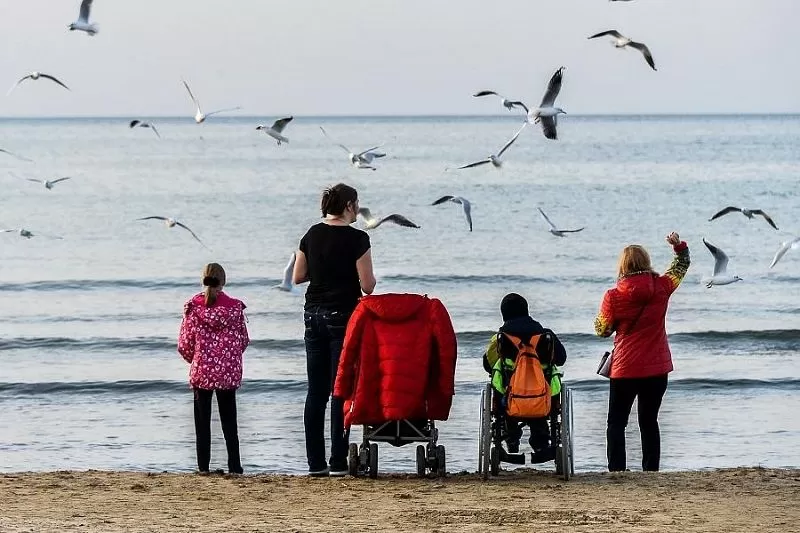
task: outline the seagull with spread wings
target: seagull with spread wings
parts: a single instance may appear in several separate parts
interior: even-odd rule
[[[751,220],[756,215],[762,216],[770,226],[772,226],[775,230],[779,230],[775,223],[769,215],[760,209],[749,209],[729,206],[714,214],[708,221],[712,221],[720,217],[733,212],[739,212]]]
[[[644,58],[648,64],[653,70],[657,70],[654,64],[654,60],[650,51],[646,45],[642,43],[636,42],[621,34],[616,30],[608,30],[588,37],[588,39],[592,39],[604,36],[610,36],[613,38],[611,42],[616,48],[624,49],[626,47],[637,49],[643,54]]]
[[[136,119],[129,122],[129,127],[132,129],[136,127],[147,128],[151,129],[160,140],[160,135],[158,131],[154,125],[150,123]]]
[[[0,233],[17,233],[20,237],[24,238],[29,239],[36,236],[44,237],[61,240],[63,237],[49,235],[38,233],[34,233],[24,228],[17,228],[13,229],[4,229],[0,230]]]
[[[318,127],[328,139],[348,153],[348,158],[351,164],[356,168],[363,169],[376,170],[376,167],[372,166],[373,160],[378,158],[385,157],[385,153],[375,151],[383,145],[381,144],[358,153],[355,153],[344,145],[335,141],[330,137],[322,126]]]
[[[93,36],[97,34],[99,29],[95,23],[89,23],[90,13],[93,1],[94,0],[82,0],[77,21],[70,24],[67,28],[71,31],[77,30],[86,32],[88,36]]]
[[[197,124],[201,124],[209,117],[216,114],[225,112],[234,111],[242,108],[238,106],[236,107],[218,110],[207,113],[203,113],[199,101],[195,97],[192,92],[188,84],[185,80],[182,80],[183,83],[192,100],[196,107],[196,113],[194,119]]]
[[[32,160],[22,156],[20,156],[8,150],[0,148],[0,153],[4,153],[10,156],[23,161],[29,162],[33,162]]]
[[[24,178],[13,173],[9,173],[14,177],[22,180],[41,184],[48,190],[52,190],[54,186],[58,183],[71,179],[71,177],[62,177],[57,179],[51,180],[45,180],[33,178]]]
[[[472,168],[491,163],[493,167],[498,169],[502,167],[502,162],[500,159],[504,153],[517,139],[520,134],[527,124],[526,122],[505,145],[495,154],[490,155],[485,159],[457,167],[457,169],[463,169]]]
[[[785,254],[791,249],[800,248],[800,237],[795,237],[791,239],[783,242],[782,242],[780,247],[776,253],[771,263],[769,268],[772,269]]]
[[[484,90],[473,94],[473,97],[480,97],[492,95],[499,97],[501,100],[501,104],[509,111],[513,111],[513,108],[516,107],[522,108],[527,114],[528,108],[524,103],[520,101],[514,101],[507,98],[501,95],[496,92],[488,90]]]
[[[277,141],[277,145],[280,146],[284,142],[289,143],[289,139],[282,135],[283,131],[288,124],[293,120],[293,115],[288,117],[282,118],[277,120],[269,127],[259,124],[256,128],[256,130],[263,131],[268,135]]]
[[[549,226],[549,232],[555,236],[561,237],[565,237],[567,233],[575,233],[581,231],[586,228],[583,227],[575,229],[561,229],[556,227],[545,213],[539,206],[537,208],[541,215]]]
[[[7,95],[10,95],[14,90],[19,85],[24,81],[29,79],[33,81],[39,80],[41,78],[47,79],[52,81],[66,89],[71,90],[65,84],[55,77],[51,75],[36,71],[34,71],[29,74],[19,79],[8,91]]]
[[[549,82],[544,96],[538,108],[530,109],[527,114],[527,121],[534,124],[541,122],[544,136],[548,139],[557,140],[557,114],[567,114],[562,108],[553,106],[557,97],[561,89],[565,67],[562,66],[554,73]]]
[[[703,239],[703,242],[714,258],[715,262],[713,276],[702,278],[707,288],[717,285],[726,285],[743,280],[739,276],[727,274],[727,268],[729,259],[725,252]]]
[[[193,237],[198,242],[207,249],[209,249],[190,228],[184,224],[175,219],[170,217],[156,216],[149,216],[147,217],[139,218],[138,221],[147,220],[161,220],[165,222],[167,228],[171,228],[177,226],[182,228],[189,232]]]
[[[368,207],[362,207],[358,209],[358,214],[365,220],[365,229],[369,230],[374,229],[386,222],[391,222],[404,227],[415,228],[420,228],[420,227],[402,215],[395,213],[382,218],[378,219],[372,215]]]
[[[431,205],[439,205],[445,202],[450,202],[461,205],[467,222],[469,227],[469,232],[473,231],[473,226],[471,214],[471,203],[466,199],[460,196],[445,195],[434,201]]]

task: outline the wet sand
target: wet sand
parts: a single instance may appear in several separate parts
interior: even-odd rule
[[[453,474],[444,480],[423,480],[403,475],[382,476],[376,480],[345,478],[314,479],[281,475],[261,475],[234,477],[160,473],[80,472],[21,473],[0,475],[0,531],[5,533],[62,531],[101,532],[211,532],[232,531],[255,532],[356,532],[360,531],[447,532],[517,532],[521,531],[608,532],[767,532],[800,531],[800,470],[775,470],[754,468],[699,472],[655,473],[586,473],[566,483],[548,472],[516,471],[484,483],[474,474]]]

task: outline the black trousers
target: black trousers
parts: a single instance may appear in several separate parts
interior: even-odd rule
[[[610,389],[607,434],[607,455],[609,471],[624,471],[626,467],[625,431],[634,400],[638,397],[638,418],[642,447],[642,467],[644,471],[658,471],[660,464],[660,432],[658,422],[658,415],[663,397],[667,389],[668,377],[664,375],[644,378],[616,378],[610,380]]]
[[[216,392],[219,413],[228,456],[228,472],[239,474],[243,473],[240,456],[238,435],[236,401],[236,390],[209,390],[194,388],[194,416],[196,436],[196,446],[198,470],[202,472],[209,472],[211,453],[211,429],[212,395]]]
[[[330,424],[331,452],[329,465],[332,470],[347,470],[347,459],[349,436],[344,427],[344,401],[331,397],[337,372],[347,324],[350,314],[318,308],[304,311],[305,332],[304,337],[307,359],[307,370],[308,386],[304,412],[304,424],[307,458],[309,471],[321,471],[327,467],[324,431],[327,403],[331,402]]]

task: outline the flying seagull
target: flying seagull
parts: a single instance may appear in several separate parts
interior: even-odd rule
[[[456,169],[465,169],[479,166],[490,163],[496,168],[501,168],[502,164],[500,158],[503,154],[516,140],[527,124],[526,122],[505,145],[501,148],[497,154],[489,155],[486,159],[458,167]]]
[[[28,79],[35,81],[41,79],[39,78],[44,78],[52,81],[66,89],[71,90],[65,84],[55,77],[51,75],[41,72],[35,71],[19,79],[8,91],[7,95],[10,95],[13,90],[20,84],[24,81]]]
[[[185,87],[196,107],[196,113],[194,119],[197,124],[203,123],[206,119],[206,118],[219,113],[233,111],[237,110],[242,108],[240,106],[218,110],[204,114],[198,101],[193,94],[188,84],[185,80],[182,80]]]
[[[142,121],[138,120],[133,120],[128,124],[131,129],[136,127],[147,128],[152,129],[152,130],[160,140],[160,135],[157,130],[155,126],[147,122]]]
[[[739,212],[751,220],[756,215],[762,216],[774,229],[778,230],[778,228],[770,216],[760,209],[748,209],[729,206],[714,214],[708,221],[712,221],[729,213],[735,212]]]
[[[514,107],[519,107],[525,110],[526,114],[528,112],[528,108],[523,102],[519,101],[513,101],[493,91],[485,90],[473,94],[473,97],[481,97],[491,95],[497,96],[501,99],[501,103],[508,111],[512,111]]]
[[[653,58],[648,48],[645,44],[633,41],[629,38],[624,36],[615,30],[608,30],[588,37],[588,39],[592,39],[604,36],[609,36],[613,37],[612,44],[617,48],[621,48],[630,47],[639,50],[643,55],[647,63],[653,70],[657,70],[654,64]]]
[[[350,162],[355,168],[364,169],[376,170],[376,167],[372,166],[373,160],[378,158],[385,157],[385,153],[375,151],[383,145],[381,144],[358,153],[354,153],[344,145],[333,140],[327,133],[322,126],[318,127],[328,139],[348,153],[348,158]]]
[[[800,237],[795,237],[787,241],[784,241],[779,249],[776,253],[770,265],[771,270],[777,263],[786,253],[789,249],[793,249],[800,248]]]
[[[461,205],[469,227],[469,231],[473,231],[473,226],[471,214],[471,204],[468,200],[464,198],[459,196],[445,195],[435,201],[430,205],[439,205],[445,202],[449,201]]]
[[[727,285],[743,279],[738,276],[730,276],[726,271],[729,259],[727,255],[720,249],[703,239],[704,244],[708,248],[715,260],[715,264],[712,277],[703,280],[707,288],[710,288],[715,285]]]
[[[364,220],[366,224],[364,229],[374,229],[376,228],[385,222],[392,222],[403,227],[420,228],[420,227],[405,217],[399,214],[392,214],[380,219],[375,219],[367,207],[360,207],[358,213]]]
[[[549,232],[555,236],[561,237],[565,237],[567,233],[573,233],[582,231],[585,228],[583,227],[576,229],[560,229],[556,227],[541,208],[537,207],[538,210],[542,216],[549,226]]]
[[[17,159],[28,162],[33,162],[32,160],[18,155],[10,151],[0,148],[0,153],[4,153]]]
[[[99,30],[96,24],[90,24],[89,22],[91,6],[92,6],[93,0],[82,0],[80,7],[79,15],[77,21],[70,24],[68,27],[70,31],[78,30],[86,32],[88,35],[93,36],[98,33]]]
[[[153,219],[165,221],[167,227],[171,228],[175,226],[178,226],[188,231],[203,247],[208,248],[197,236],[189,227],[173,218],[160,216],[150,216],[137,219],[138,221],[145,220],[149,220]]]
[[[529,110],[527,114],[527,120],[531,123],[541,123],[545,137],[552,140],[557,140],[557,115],[561,113],[566,114],[564,110],[559,107],[554,107],[555,101],[561,89],[563,74],[565,67],[562,66],[554,73],[549,82],[544,96],[538,108]]]
[[[50,238],[55,239],[62,239],[62,237],[56,236],[47,235],[39,233],[34,233],[26,229],[22,228],[15,229],[6,229],[0,230],[0,233],[18,233],[19,236],[24,238],[29,239],[36,236],[41,236]]]
[[[283,136],[282,133],[288,123],[293,120],[293,116],[286,117],[276,120],[271,127],[260,125],[256,126],[256,130],[264,131],[268,135],[276,140],[279,147],[283,141],[284,142],[289,143],[289,139]]]
[[[283,272],[283,278],[280,284],[274,287],[282,291],[289,292],[292,290],[293,286],[292,279],[294,267],[296,260],[296,254],[293,252],[290,257],[288,263]]]
[[[45,189],[50,190],[52,189],[54,185],[60,182],[65,181],[71,179],[71,177],[64,177],[52,180],[44,180],[33,178],[23,178],[12,173],[11,175],[19,179],[44,185]]]

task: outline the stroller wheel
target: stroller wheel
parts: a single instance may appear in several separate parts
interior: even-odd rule
[[[358,474],[359,462],[359,451],[357,443],[352,443],[349,445],[348,462],[348,473],[355,478]]]
[[[436,448],[436,473],[438,477],[446,477],[446,453],[444,445],[438,445]]]
[[[424,445],[418,445],[416,448],[416,461],[417,475],[420,477],[426,477],[427,462],[427,458],[426,449]]]
[[[371,443],[369,447],[369,478],[373,479],[377,478],[378,472],[378,447],[376,443]]]

